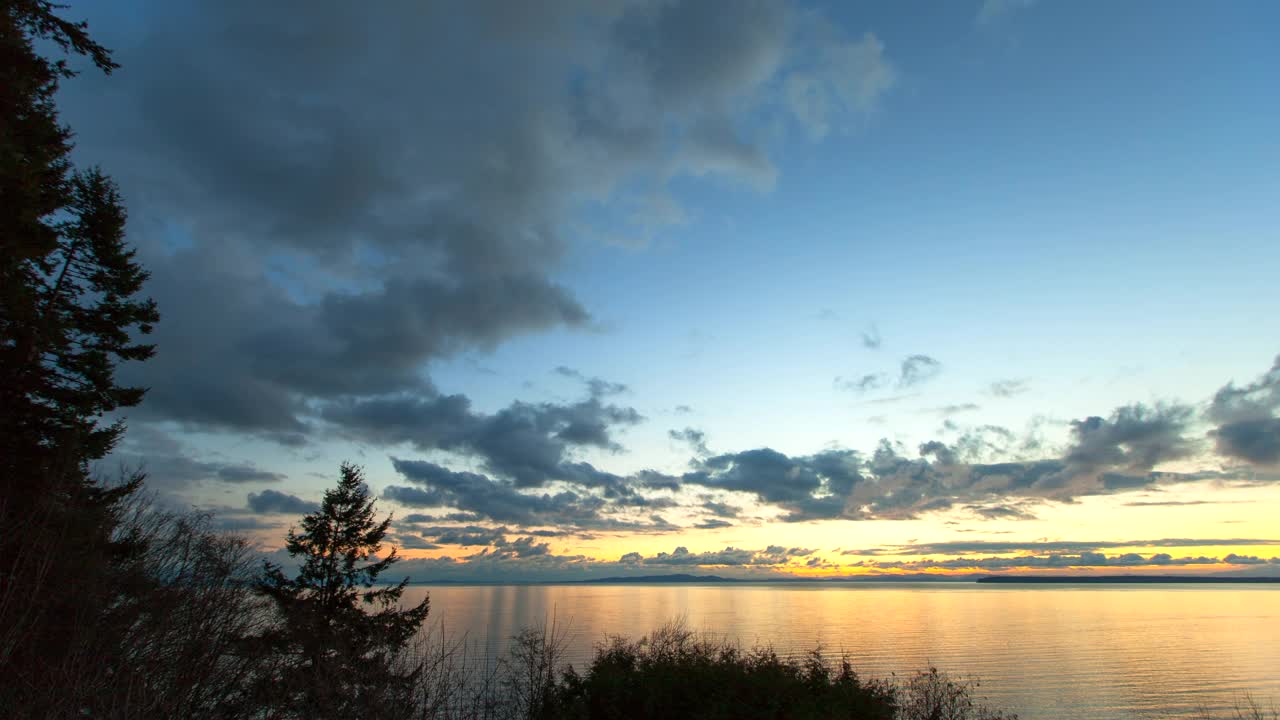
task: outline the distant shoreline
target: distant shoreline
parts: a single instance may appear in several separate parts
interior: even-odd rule
[[[1112,575],[1110,576],[1086,576],[1082,577],[1062,576],[990,576],[977,579],[976,583],[1003,584],[1224,584],[1280,583],[1280,577],[1250,576],[1214,576]]]
[[[975,577],[901,576],[868,576],[809,578],[770,578],[766,579],[730,578],[712,575],[671,574],[628,577],[610,577],[594,579],[531,581],[435,580],[410,582],[409,585],[462,585],[485,586],[512,585],[569,585],[698,584],[773,585],[814,584],[843,585],[882,583],[985,584],[1267,584],[1280,583],[1280,577],[1250,576],[1246,577],[1234,576],[1115,575],[1101,576],[991,576]]]

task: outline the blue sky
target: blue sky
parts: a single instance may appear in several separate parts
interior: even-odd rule
[[[218,3],[74,3],[124,67],[109,79],[84,74],[63,92],[64,118],[78,131],[80,160],[100,163],[120,182],[164,318],[156,362],[126,371],[153,389],[115,460],[148,465],[154,486],[173,504],[211,508],[271,546],[298,511],[317,499],[343,458],[365,464],[370,484],[405,520],[398,536],[422,558],[421,575],[481,576],[503,561],[537,579],[577,572],[641,571],[612,565],[630,550],[664,569],[675,546],[702,553],[746,547],[759,562],[702,565],[727,570],[851,572],[847,539],[902,549],[907,564],[940,556],[907,549],[964,533],[1023,537],[1022,553],[1053,552],[1036,541],[1150,541],[1149,554],[1188,546],[1210,571],[1249,569],[1221,559],[1267,537],[1280,442],[1276,272],[1280,265],[1279,100],[1274,88],[1280,52],[1266,35],[1280,17],[1273,3],[1080,3],[992,0],[968,3],[744,3],[726,7],[668,2],[389,5],[367,15],[329,5],[263,10]],[[1037,463],[1057,463],[1050,482],[1027,475],[994,489],[983,483],[999,463]],[[435,529],[487,527],[493,544],[449,545]],[[527,514],[491,514],[494,497],[536,508]],[[849,487],[824,464],[836,454],[856,478]],[[1159,545],[1192,528],[1204,545]],[[741,507],[709,527],[709,506]],[[571,508],[535,503],[569,492]],[[764,552],[780,541],[803,555]],[[614,479],[581,476],[581,462]]]

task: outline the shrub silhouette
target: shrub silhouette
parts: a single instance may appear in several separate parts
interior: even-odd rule
[[[879,682],[862,682],[846,660],[832,666],[817,650],[801,661],[784,659],[768,648],[744,650],[735,645],[699,638],[679,623],[664,627],[638,642],[612,637],[581,674],[570,668],[548,693],[533,717],[626,720],[653,718],[686,718],[702,720],[810,718],[893,719],[895,708],[893,687]]]

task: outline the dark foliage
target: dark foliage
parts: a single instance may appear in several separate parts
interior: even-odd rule
[[[69,162],[71,131],[59,123],[54,100],[59,82],[74,75],[66,59],[50,60],[34,52],[37,40],[47,41],[69,54],[86,56],[103,72],[116,68],[107,51],[88,37],[84,25],[65,21],[54,13],[60,7],[43,0],[0,0],[0,399],[0,655],[0,707],[27,718],[89,712],[101,717],[116,700],[112,688],[92,687],[88,679],[111,673],[115,687],[128,687],[129,668],[116,652],[133,626],[134,594],[150,586],[138,562],[149,549],[138,533],[121,531],[129,500],[142,485],[140,475],[106,486],[88,473],[89,462],[107,455],[123,431],[122,423],[102,423],[103,414],[139,403],[143,390],[117,385],[114,375],[117,362],[146,360],[153,349],[134,340],[158,319],[153,302],[136,298],[147,276],[124,241],[125,213],[113,183],[98,170],[76,171]]]
[[[252,701],[267,710],[270,717],[331,718],[363,717],[368,718],[402,717],[410,710],[418,668],[404,666],[404,651],[428,615],[427,599],[412,609],[398,607],[407,579],[395,586],[374,588],[380,575],[399,559],[394,549],[382,558],[377,557],[391,519],[378,520],[359,467],[343,463],[338,486],[326,492],[320,510],[303,518],[301,532],[290,531],[286,550],[301,563],[296,578],[287,578],[281,568],[268,562],[257,587],[276,609],[279,623],[255,640],[258,651],[271,660],[259,681]]]
[[[134,334],[147,334],[159,318],[153,301],[136,298],[147,276],[124,241],[125,212],[114,184],[97,169],[76,172],[69,161],[71,131],[59,124],[53,100],[60,80],[73,76],[65,60],[51,61],[34,53],[34,38],[50,40],[65,49],[88,55],[104,71],[114,68],[106,51],[88,38],[83,27],[57,18],[52,4],[35,0],[4,0],[0,14],[0,207],[6,208],[0,222],[0,435],[3,439],[2,465],[8,498],[39,496],[47,472],[64,472],[68,456],[81,464],[105,456],[123,431],[122,424],[100,424],[102,414],[141,402],[143,389],[117,385],[114,374],[117,362],[146,360],[154,347],[134,342]]]
[[[616,638],[601,649],[582,675],[570,669],[547,692],[536,717],[632,720],[652,718],[729,719],[839,718],[892,719],[895,711],[894,693],[890,685],[862,682],[846,661],[833,668],[816,652],[803,661],[785,660],[766,648],[746,651],[732,645],[702,641],[678,625],[658,631],[638,643]]]

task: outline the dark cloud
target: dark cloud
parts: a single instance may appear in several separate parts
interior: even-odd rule
[[[720,518],[738,518],[742,512],[742,508],[738,506],[707,499],[701,505],[702,509]]]
[[[582,464],[568,463],[569,449],[576,447],[592,447],[616,452],[622,448],[613,438],[614,427],[635,425],[644,419],[632,408],[606,404],[597,396],[571,404],[517,402],[491,415],[473,412],[468,399],[458,395],[399,396],[348,401],[328,407],[323,417],[342,426],[355,437],[382,444],[409,443],[422,450],[443,450],[478,457],[491,472],[514,481],[519,487],[539,487],[555,479],[574,479],[589,485],[610,484],[613,477]]]
[[[845,500],[855,485],[863,480],[858,470],[859,464],[858,455],[852,451],[832,450],[809,456],[792,458],[768,448],[715,456],[698,462],[695,469],[682,477],[683,482],[712,488],[750,493],[787,511],[789,520],[819,519],[839,516],[845,511]]]
[[[503,538],[496,541],[492,550],[483,551],[482,553],[501,558],[512,559],[520,559],[547,556],[551,554],[549,543],[539,543],[532,536],[518,537],[513,541],[508,541]]]
[[[665,524],[655,522],[643,523],[630,519],[619,519],[614,513],[642,503],[628,503],[625,496],[613,501],[596,495],[565,490],[554,493],[533,494],[521,491],[515,484],[493,479],[477,473],[454,471],[430,462],[392,458],[393,465],[403,478],[426,488],[393,485],[384,489],[382,496],[406,506],[423,508],[446,507],[468,512],[498,522],[507,522],[522,526],[552,526],[582,528],[633,530],[667,529]]]
[[[146,473],[148,484],[153,488],[165,490],[177,490],[198,482],[216,482],[240,484],[255,483],[276,483],[286,479],[286,475],[263,469],[253,464],[215,459],[196,459],[188,448],[171,435],[156,428],[145,426],[132,428],[119,448],[107,458],[95,464],[96,471],[110,475],[118,468],[139,469]]]
[[[236,533],[243,533],[278,530],[283,527],[282,523],[268,520],[258,517],[220,513],[212,516],[210,523],[212,528],[221,532]]]
[[[710,452],[706,444],[706,435],[704,432],[691,427],[687,427],[682,430],[669,430],[668,435],[671,439],[685,443],[698,455],[708,455]]]
[[[1218,453],[1226,458],[1244,461],[1257,466],[1280,466],[1280,418],[1276,415],[1280,407],[1280,355],[1270,369],[1254,382],[1242,387],[1229,383],[1216,392],[1208,408],[1207,417],[1217,425],[1210,433],[1215,440]]]
[[[928,381],[936,377],[941,371],[941,362],[927,355],[918,354],[909,356],[902,361],[898,381],[898,387],[903,388],[912,387]]]
[[[664,187],[680,175],[710,175],[767,187],[775,176],[757,119],[767,103],[772,117],[811,126],[814,114],[776,93],[783,71],[811,78],[813,104],[832,114],[847,113],[851,104],[836,102],[854,88],[862,111],[892,85],[892,73],[874,36],[851,42],[779,2],[751,0],[727,15],[701,3],[598,3],[569,1],[531,10],[475,2],[451,9],[403,1],[357,10],[340,2],[311,3],[306,10],[239,2],[144,2],[130,24],[89,17],[126,70],[111,77],[109,92],[88,74],[65,92],[65,117],[77,128],[79,157],[113,169],[133,212],[130,233],[153,277],[148,287],[165,315],[154,337],[162,352],[145,366],[122,368],[123,378],[152,388],[136,417],[178,421],[188,428],[252,432],[294,445],[313,434],[329,405],[434,392],[427,372],[434,361],[489,349],[523,333],[592,326],[592,317],[569,290],[553,281],[576,233],[595,239],[647,231],[685,216]],[[591,228],[573,211],[587,204],[656,207],[663,199],[670,209]],[[593,398],[615,393],[619,386],[589,381]],[[571,424],[567,430],[593,443],[592,428]]]
[[[716,529],[729,527],[733,527],[733,523],[725,520],[717,519],[709,519],[693,525],[696,529]]]
[[[462,527],[434,527],[414,528],[418,534],[436,544],[445,545],[474,546],[487,546],[492,545],[504,539],[508,532],[506,528],[490,528],[479,526],[466,526]]]
[[[994,504],[978,505],[974,504],[965,506],[965,509],[973,513],[980,518],[989,520],[1000,519],[1025,520],[1034,520],[1037,516],[1025,507],[1017,504]]]
[[[1105,467],[1135,470],[1148,470],[1160,463],[1189,457],[1197,450],[1197,442],[1186,435],[1194,413],[1190,407],[1178,405],[1159,405],[1153,408],[1137,404],[1118,408],[1107,420],[1097,416],[1071,422],[1073,444],[1063,459],[1071,466],[1087,470]]]
[[[918,457],[908,457],[903,449],[884,440],[869,458],[850,451],[829,451],[811,456],[792,457],[768,448],[719,455],[696,461],[679,483],[747,493],[784,511],[783,520],[795,521],[839,517],[850,519],[905,519],[958,506],[986,519],[1034,517],[1033,503],[1048,501],[1069,501],[1079,496],[1109,494],[1206,479],[1202,474],[1181,474],[1152,471],[1157,464],[1189,457],[1199,446],[1191,434],[1192,410],[1179,405],[1121,406],[1107,418],[1093,417],[1071,423],[1071,441],[1060,457],[1034,461],[989,462],[981,459],[1010,451],[1015,439],[1011,432],[998,426],[983,426],[970,430],[953,443],[932,440],[918,446]]]
[[[410,549],[439,549],[440,546],[416,535],[408,534],[388,534],[388,540],[391,545],[399,548]]]
[[[1217,451],[1223,456],[1242,460],[1259,465],[1272,466],[1280,464],[1280,418],[1245,420],[1222,425],[1213,432],[1217,442]]]
[[[307,501],[290,494],[269,489],[258,493],[249,493],[247,497],[247,506],[250,511],[260,514],[290,514],[299,515],[311,513],[318,511],[320,507],[318,503]]]

